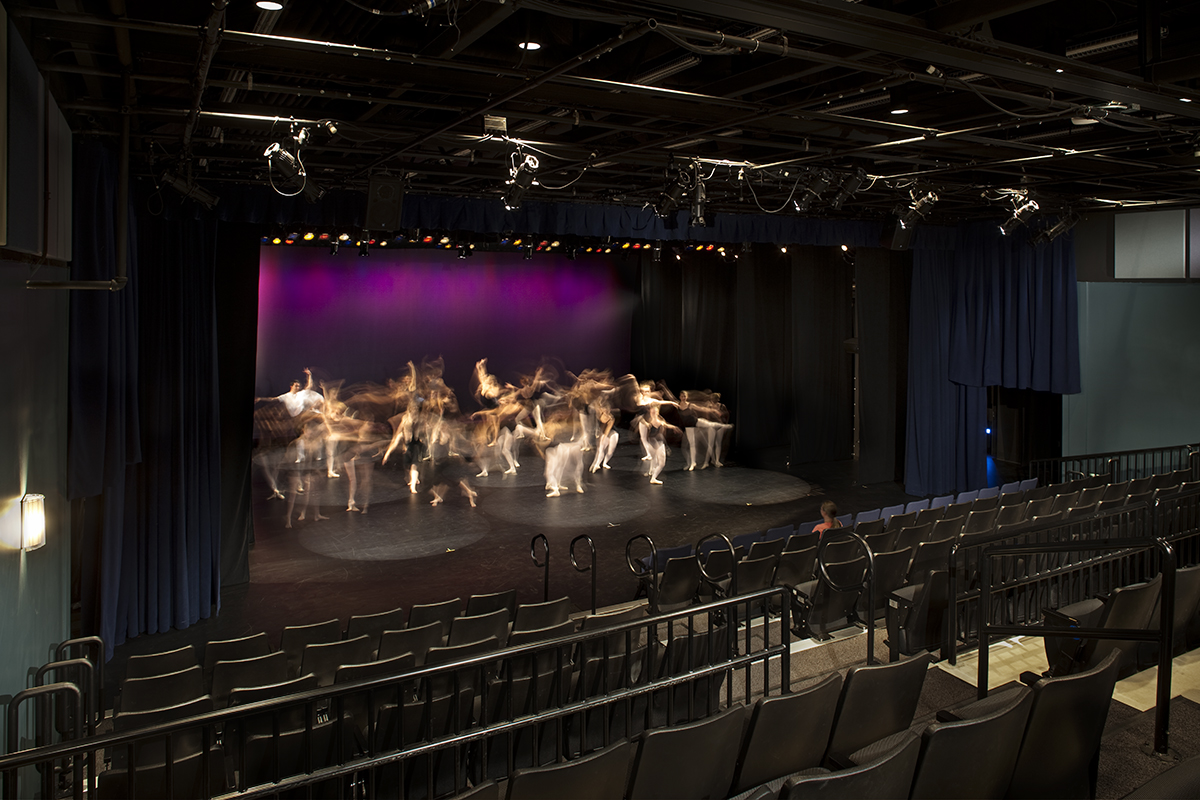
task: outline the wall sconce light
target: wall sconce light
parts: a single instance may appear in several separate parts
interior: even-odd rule
[[[41,494],[26,493],[21,501],[21,549],[26,552],[35,550],[45,545],[46,541],[45,510],[45,497]]]

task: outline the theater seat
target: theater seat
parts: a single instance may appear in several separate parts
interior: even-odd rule
[[[806,800],[811,797],[826,800],[860,800],[864,798],[907,798],[915,769],[920,747],[920,739],[910,731],[903,731],[877,747],[874,757],[856,766],[833,772],[821,769],[808,771],[788,779],[778,797],[788,800]],[[865,758],[869,753],[865,750],[857,754]]]
[[[628,784],[628,777],[637,745],[626,740],[622,740],[594,753],[559,764],[515,770],[509,778],[507,800],[561,800],[568,797],[574,800],[603,800],[621,797]]]
[[[842,759],[864,747],[906,729],[911,726],[930,660],[928,653],[921,652],[906,660],[885,664],[851,668],[846,677],[836,714],[826,759]]]
[[[729,743],[740,741],[746,713],[745,706],[737,705],[719,714],[700,721],[674,727],[649,730],[642,734],[630,781],[627,800],[660,800],[665,797],[683,800],[726,797],[733,778],[739,749]]]

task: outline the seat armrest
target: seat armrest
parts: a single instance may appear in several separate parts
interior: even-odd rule
[[[1030,686],[1034,685],[1037,681],[1041,680],[1044,676],[1040,674],[1028,671],[1026,671],[1021,673],[1020,678],[1021,683]]]
[[[1051,620],[1055,621],[1055,627],[1069,628],[1070,627],[1080,627],[1081,623],[1078,619],[1067,614],[1065,614],[1056,609],[1048,608],[1043,608],[1042,612],[1044,622]]]
[[[830,770],[835,771],[849,769],[857,766],[850,758],[847,754],[831,752],[826,756],[826,765]]]

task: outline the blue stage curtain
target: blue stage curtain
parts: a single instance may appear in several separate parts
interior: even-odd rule
[[[906,440],[905,492],[915,496],[941,495],[986,485],[986,388],[958,384],[950,381],[950,360],[956,275],[960,268],[955,252],[946,250],[919,250],[914,252],[909,347],[908,405]]]
[[[71,295],[69,493],[79,517],[76,532],[87,578],[81,592],[84,631],[102,636],[109,650],[132,636],[185,627],[209,616],[220,597],[220,461],[214,306],[214,263],[215,221],[167,220],[136,214],[131,218],[127,289],[120,292],[76,292]],[[106,279],[114,275],[115,154],[95,142],[83,140],[76,150],[73,279]]]
[[[956,282],[951,333],[950,380],[969,386],[999,386],[1067,394],[1080,392],[1080,378],[1075,263],[1072,236],[1063,236],[1048,245],[1032,246],[1026,230],[1005,237],[993,221],[964,225],[956,250]]]

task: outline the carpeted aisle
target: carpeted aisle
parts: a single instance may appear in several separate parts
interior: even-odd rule
[[[1111,706],[1101,746],[1097,788],[1097,799],[1102,800],[1121,798],[1178,762],[1160,760],[1146,753],[1152,748],[1154,736],[1155,708],[1140,712],[1114,700]],[[1182,696],[1173,698],[1170,709],[1169,743],[1172,750],[1181,760],[1200,754],[1200,705]]]

